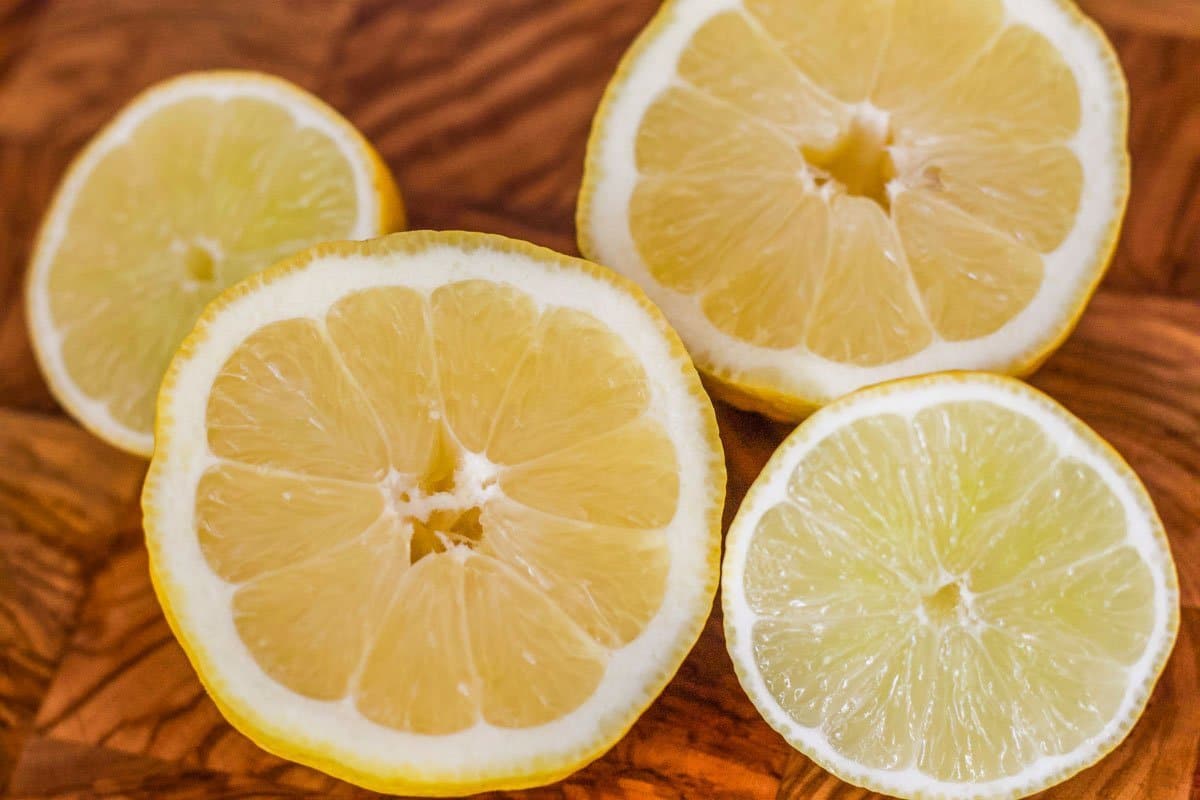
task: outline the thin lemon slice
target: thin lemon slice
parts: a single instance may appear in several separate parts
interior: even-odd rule
[[[781,445],[747,495],[727,537],[722,592],[727,643],[741,683],[761,713],[792,745],[846,781],[897,797],[943,800],[1022,797],[1054,785],[1100,759],[1124,739],[1139,717],[1173,646],[1179,623],[1177,576],[1161,523],[1138,477],[1104,441],[1052,400],[1014,379],[979,373],[953,373],[896,381],[850,395],[813,415]]]
[[[439,795],[535,785],[557,779],[598,756],[621,736],[673,675],[704,624],[716,589],[725,474],[713,412],[679,339],[636,286],[594,265],[493,235],[418,232],[369,241],[318,246],[234,287],[209,306],[171,364],[159,396],[156,448],[142,500],[155,588],[173,629],[218,705],[239,729],[274,752],[379,791]]]
[[[154,404],[160,380],[172,355],[207,303],[226,287],[311,244],[327,240],[368,238],[403,227],[404,215],[398,192],[384,163],[351,124],[317,98],[281,79],[253,72],[214,71],[189,74],[155,85],[137,97],[85,148],[68,170],[46,215],[31,261],[27,290],[28,322],[37,359],[57,399],[76,419],[106,441],[142,456],[151,453]]]
[[[717,392],[739,405],[794,420],[848,391],[888,379],[947,369],[979,369],[1014,374],[1030,373],[1067,336],[1109,262],[1128,193],[1127,91],[1117,60],[1102,33],[1067,0],[674,0],[666,4],[627,54],[595,117],[577,215],[580,248],[586,255],[635,279],[664,310]]]

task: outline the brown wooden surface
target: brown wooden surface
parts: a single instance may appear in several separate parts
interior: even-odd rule
[[[573,209],[590,117],[619,55],[656,7],[650,0],[0,0],[0,791],[19,798],[187,798],[367,797],[371,794],[266,754],[223,723],[166,627],[149,585],[136,505],[143,464],[101,444],[62,416],[36,369],[27,343],[19,290],[32,232],[70,155],[126,100],[147,84],[188,68],[249,67],[277,72],[320,94],[345,113],[375,142],[400,179],[416,227],[477,229],[514,235],[573,253]],[[1045,796],[1057,800],[1200,800],[1200,189],[1200,0],[1089,0],[1084,5],[1108,28],[1128,72],[1132,91],[1133,195],[1122,241],[1109,276],[1075,334],[1034,380],[1109,438],[1143,476],[1165,520],[1179,567],[1185,607],[1180,643],[1142,721],[1116,754]],[[768,798],[861,800],[874,796],[840,783],[792,752],[759,718],[735,682],[716,614],[679,675],[628,736],[609,754],[562,784],[510,798]],[[719,405],[730,470],[730,511],[787,429]]]

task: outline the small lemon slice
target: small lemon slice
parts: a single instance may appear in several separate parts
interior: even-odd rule
[[[147,457],[153,448],[153,410],[159,382],[173,353],[206,304],[224,288],[311,244],[326,240],[368,238],[403,227],[404,215],[398,192],[386,167],[364,138],[331,107],[283,79],[252,72],[213,71],[188,74],[153,86],[133,100],[82,152],[68,170],[46,216],[32,258],[27,287],[28,321],[37,359],[57,399],[75,418],[107,442]]]
[[[419,232],[365,242],[318,246],[230,289],[206,310],[170,367],[159,397],[156,449],[142,500],[152,572],[165,613],[206,686],[231,721],[267,749],[380,791],[441,795],[534,785],[559,778],[599,755],[619,738],[674,674],[705,623],[716,588],[725,474],[713,411],[681,344],[660,314],[633,284],[593,265],[498,236]]]
[[[1117,60],[1100,30],[1066,0],[677,0],[667,3],[630,50],[605,95],[591,134],[577,217],[581,251],[637,280],[665,312],[718,392],[740,405],[792,420],[855,388],[906,375],[966,367],[1023,375],[1039,365],[1070,331],[1111,257],[1128,192],[1127,91]]]
[[[782,444],[751,488],[727,536],[722,593],[728,646],[743,686],[762,714],[792,745],[846,781],[897,797],[944,800],[1021,797],[1052,786],[1102,758],[1128,734],[1141,713],[1174,643],[1179,622],[1177,577],[1165,534],[1144,487],[1115,451],[1059,405],[1017,380],[984,374],[955,373],[901,380],[852,394],[814,414]]]

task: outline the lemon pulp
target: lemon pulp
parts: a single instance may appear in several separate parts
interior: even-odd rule
[[[215,71],[188,74],[153,87],[130,103],[84,150],[65,177],[47,217],[34,255],[29,287],[30,323],[40,362],[59,400],[84,424],[115,445],[148,456],[158,387],[170,358],[203,309],[224,288],[315,242],[377,235],[402,224],[403,213],[394,183],[369,145],[333,109],[281,79],[255,73]]]
[[[1045,277],[1041,256],[1058,248],[1073,227],[1082,188],[1082,167],[1068,144],[1080,124],[1079,92],[1069,66],[1043,35],[1022,24],[1005,25],[1003,1],[905,0],[861,3],[748,0],[741,9],[718,13],[701,25],[679,58],[677,80],[648,107],[635,140],[639,178],[631,200],[630,225],[634,241],[651,274],[661,285],[696,296],[708,321],[732,337],[768,348],[802,349],[835,362],[871,367],[911,356],[938,338],[951,341],[978,338],[1000,329],[1031,301]]]
[[[1010,780],[1105,737],[1121,714],[1131,685],[1139,685],[1163,626],[1154,558],[1140,551],[1114,488],[1087,461],[1075,457],[1028,416],[996,403],[974,400],[930,404],[913,413],[877,413],[848,422],[814,444],[787,475],[783,496],[766,508],[748,535],[742,575],[752,657],[771,698],[793,723],[812,730],[828,747],[825,763],[845,777],[907,796],[922,796],[905,772],[956,790],[947,796],[974,796],[972,787]]]
[[[364,289],[339,300],[322,319],[289,319],[265,325],[240,344],[220,369],[207,403],[207,443],[216,460],[200,478],[195,500],[200,546],[211,569],[235,587],[232,605],[238,634],[263,671],[305,698],[349,701],[365,717],[389,728],[423,734],[450,734],[483,722],[500,727],[533,727],[563,716],[588,699],[601,679],[611,651],[635,639],[662,603],[669,561],[664,527],[674,518],[679,491],[674,447],[650,407],[651,388],[638,360],[622,341],[587,312],[538,304],[527,294],[508,285],[468,279],[425,292],[398,286]]]

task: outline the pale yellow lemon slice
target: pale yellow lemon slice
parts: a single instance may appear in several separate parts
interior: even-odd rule
[[[782,444],[750,490],[727,536],[722,592],[727,643],[743,687],[767,720],[798,749],[844,780],[896,797],[944,800],[1023,797],[1058,783],[1104,756],[1130,733],[1170,653],[1179,623],[1177,578],[1165,534],[1144,487],[1113,449],[1055,402],[1014,379],[979,373],[952,373],[897,381],[849,395],[813,415]]]
[[[1114,247],[1128,191],[1127,92],[1116,58],[1100,30],[1066,0],[675,0],[666,4],[627,54],[595,118],[577,217],[582,252],[636,279],[665,312],[718,392],[741,405],[793,420],[845,392],[882,380],[943,369],[976,368],[1023,375],[1037,366],[1066,336],[1098,281]]]
[[[134,99],[97,135],[71,165],[47,213],[31,261],[27,290],[28,321],[35,352],[53,393],[69,413],[104,440],[146,457],[151,453],[154,403],[159,383],[173,352],[207,303],[224,288],[302,248],[324,240],[368,238],[403,227],[404,215],[398,192],[384,163],[350,123],[323,102],[283,79],[252,72],[213,71],[189,74],[155,85]]]
[[[611,747],[665,685],[702,629],[716,588],[724,470],[713,412],[682,345],[659,313],[631,283],[593,265],[499,236],[420,232],[360,243],[319,246],[229,290],[206,310],[166,374],[159,399],[156,450],[142,499],[154,585],[173,628],[218,705],[237,727],[268,749],[379,791],[439,795],[534,785],[563,776]]]

